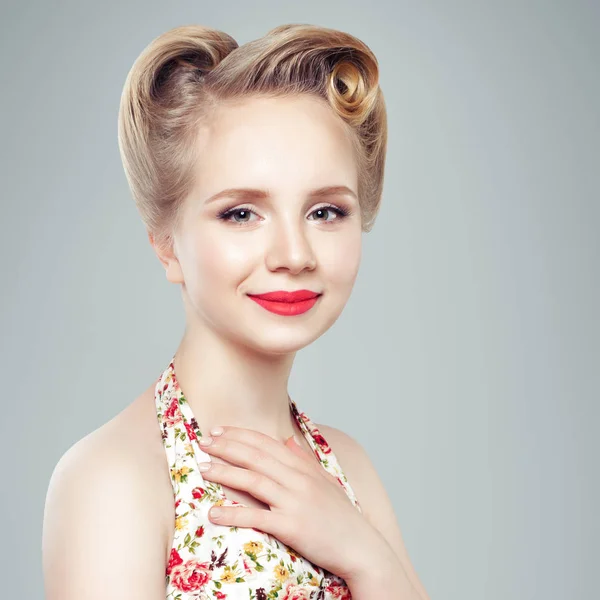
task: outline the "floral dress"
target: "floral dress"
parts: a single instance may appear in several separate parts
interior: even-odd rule
[[[155,387],[155,400],[158,420],[169,467],[174,494],[175,512],[175,525],[169,560],[166,569],[166,600],[208,600],[221,599],[268,600],[318,600],[351,599],[351,592],[342,578],[312,563],[272,535],[255,529],[219,525],[210,521],[207,513],[213,505],[245,506],[227,498],[218,482],[204,481],[198,467],[198,462],[209,462],[211,458],[198,443],[202,433],[176,378],[173,359],[160,376]],[[293,400],[289,398],[290,408],[300,428],[322,466],[337,479],[358,511],[362,512],[355,495],[333,452],[314,424],[305,413],[299,411]]]

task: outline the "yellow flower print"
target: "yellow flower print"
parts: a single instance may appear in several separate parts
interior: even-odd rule
[[[182,529],[186,527],[188,523],[188,519],[184,517],[179,517],[175,519],[175,529],[178,530]]]
[[[263,543],[256,541],[251,541],[244,544],[243,548],[245,553],[255,556],[259,554],[263,547]]]
[[[190,471],[190,467],[184,466],[179,469],[171,469],[171,475],[172,477],[175,481],[180,482],[183,476],[187,475]]]
[[[220,580],[223,583],[236,583],[237,579],[238,579],[239,575],[234,569],[232,565],[226,565],[223,570]]]
[[[283,565],[279,564],[274,568],[274,574],[276,578],[279,582],[283,582],[287,580],[289,576],[289,572]]]

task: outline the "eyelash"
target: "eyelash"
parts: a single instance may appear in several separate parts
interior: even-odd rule
[[[314,210],[312,214],[320,210],[330,210],[337,214],[337,217],[331,221],[320,220],[327,223],[332,223],[338,220],[341,220],[351,214],[351,211],[334,205],[329,204],[329,205],[322,206]],[[240,206],[242,207],[231,208],[227,208],[220,212],[216,217],[227,222],[230,217],[239,212],[245,211],[254,212],[250,206]],[[228,221],[236,225],[242,226],[247,222],[242,222]]]

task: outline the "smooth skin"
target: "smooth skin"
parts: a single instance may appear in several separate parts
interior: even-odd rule
[[[176,375],[204,435],[214,426],[243,428],[272,438],[283,445],[295,433],[310,461],[321,468],[289,411],[287,388],[295,353],[321,336],[339,317],[350,295],[361,260],[361,232],[356,170],[351,145],[339,120],[323,102],[306,96],[274,99],[256,98],[221,110],[199,134],[200,155],[195,186],[186,201],[183,223],[172,248],[160,248],[149,238],[170,282],[180,286],[186,315],[186,330],[176,354]],[[43,543],[46,600],[164,599],[164,575],[174,531],[173,494],[154,404],[153,384],[113,419],[76,443],[62,456],[52,475],[45,506]],[[389,497],[367,453],[357,441],[336,428],[316,424],[335,453],[356,494],[367,523],[381,535],[372,537],[377,553],[383,540],[401,565],[412,587],[410,599],[430,600],[409,559]],[[245,295],[278,290],[310,289],[324,294],[307,313],[288,318],[268,312]],[[266,504],[243,490],[221,484],[228,498],[258,509]],[[217,192],[232,188],[260,190],[242,198],[233,194],[211,200]],[[215,464],[234,468],[226,456],[210,456]],[[228,208],[236,209],[225,220],[218,215]],[[327,197],[313,193],[328,188],[331,193]],[[342,218],[329,204],[348,213]]]

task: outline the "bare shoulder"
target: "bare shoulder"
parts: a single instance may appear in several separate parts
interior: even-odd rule
[[[319,430],[335,454],[355,493],[361,507],[363,515],[375,526],[379,529],[383,527],[388,533],[391,529],[381,519],[381,509],[386,508],[386,519],[396,521],[390,499],[376,470],[365,449],[358,441],[348,434],[337,428],[323,424],[316,424]],[[398,550],[397,544],[393,549]]]
[[[42,543],[45,596],[48,600],[103,599],[110,597],[116,600],[140,598],[152,600],[164,599],[169,523],[174,508],[167,461],[160,453],[162,443],[153,405],[148,405],[149,395],[145,392],[114,418],[75,443],[62,455],[51,475],[45,501]]]
[[[351,436],[337,428],[322,424],[315,424],[335,454],[356,496],[365,517],[381,534],[399,558],[405,569],[408,577],[417,592],[423,600],[429,600],[429,596],[421,583],[408,555],[397,518],[389,496],[376,469],[363,446]]]

